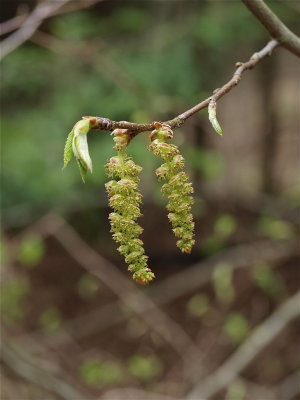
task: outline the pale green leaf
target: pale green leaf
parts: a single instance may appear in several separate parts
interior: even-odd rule
[[[76,159],[78,160],[76,160],[79,167],[80,173],[83,183],[85,183],[85,179],[86,177],[87,171],[81,163],[80,160]]]
[[[72,129],[72,130],[68,135],[67,139],[65,143],[64,152],[64,164],[63,168],[65,168],[68,164],[72,158],[73,154],[72,145],[74,134],[74,129]]]
[[[210,121],[215,131],[221,136],[222,136],[223,132],[221,126],[219,124],[218,120],[215,118],[211,119]]]

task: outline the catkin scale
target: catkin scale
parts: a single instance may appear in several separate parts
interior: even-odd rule
[[[142,241],[138,238],[143,231],[142,227],[135,221],[142,215],[139,206],[142,200],[141,194],[138,190],[138,186],[139,180],[138,176],[142,169],[127,155],[126,148],[130,140],[130,136],[126,130],[117,129],[113,132],[115,144],[114,148],[118,151],[118,155],[111,158],[105,166],[108,177],[115,178],[105,184],[108,195],[110,207],[114,210],[109,216],[113,238],[119,244],[118,251],[125,257],[125,262],[129,265],[128,270],[133,273],[133,278],[140,283],[145,284],[149,282],[154,278],[154,274],[147,265],[148,258],[145,254]]]
[[[193,188],[186,174],[182,169],[184,168],[184,159],[181,155],[176,145],[166,143],[166,139],[171,139],[173,135],[171,128],[160,123],[156,123],[156,129],[152,132],[150,137],[152,142],[149,146],[149,150],[153,152],[155,155],[161,157],[165,162],[155,171],[159,181],[168,181],[161,188],[162,193],[167,196],[168,202],[166,207],[169,212],[168,217],[171,223],[173,232],[178,239],[176,244],[183,253],[190,253],[195,242],[193,238],[194,234],[194,224],[191,212],[191,207],[194,199],[190,196],[193,192]]]

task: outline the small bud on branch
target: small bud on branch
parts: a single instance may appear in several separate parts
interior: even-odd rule
[[[92,174],[92,161],[90,157],[89,152],[87,140],[87,134],[90,129],[90,123],[89,119],[82,119],[75,124],[72,130],[69,134],[66,141],[64,151],[64,168],[67,166],[73,155],[75,158],[78,164],[83,182],[85,182],[85,177],[87,172],[90,171]]]
[[[216,117],[216,102],[215,100],[211,100],[209,103],[208,108],[209,120],[211,123],[215,131],[221,136],[222,136],[223,132],[220,126]]]

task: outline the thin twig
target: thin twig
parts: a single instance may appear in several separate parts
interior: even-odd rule
[[[16,374],[20,377],[46,390],[56,394],[62,399],[69,400],[87,400],[87,393],[80,393],[74,386],[67,382],[64,376],[58,377],[49,369],[47,369],[41,360],[34,358],[28,354],[22,354],[6,343],[2,347],[0,355],[0,359]]]
[[[258,384],[247,379],[242,378],[238,378],[238,382],[245,386],[247,393],[247,399],[266,400],[279,400],[276,395],[275,391],[272,388],[261,385],[263,384]],[[280,400],[284,400],[281,397]],[[230,399],[233,400],[235,399]]]
[[[73,1],[64,7],[60,9],[55,10],[50,16],[55,16],[68,13],[79,10],[87,8],[102,0],[76,0],[78,1]],[[1,23],[0,24],[0,34],[1,36],[11,32],[15,30],[21,26],[28,16],[28,12],[25,12]]]
[[[257,63],[265,57],[271,55],[272,51],[280,44],[275,40],[270,40],[262,50],[253,54],[247,62],[239,62],[236,64],[237,68],[234,73],[232,78],[224,85],[213,92],[213,95],[172,119],[162,123],[169,125],[172,128],[177,128],[184,124],[185,121],[200,110],[206,108],[212,100],[217,101],[227,93],[240,82],[243,72],[256,66]],[[126,121],[114,121],[107,118],[99,117],[85,117],[90,119],[92,129],[110,131],[118,128],[129,129],[134,136],[141,132],[152,131],[155,127],[155,121],[148,124],[139,124]]]
[[[10,53],[29,39],[43,22],[47,18],[53,15],[54,12],[69,2],[71,0],[61,0],[59,1],[51,0],[40,2],[33,11],[28,17],[20,28],[1,42],[0,52],[0,60]]]
[[[0,26],[0,34],[1,36],[6,34],[16,29],[21,26],[28,16],[28,13],[23,13],[25,14],[18,15],[8,20],[1,23]]]
[[[254,329],[246,341],[215,371],[194,387],[186,397],[187,400],[192,400],[207,399],[215,394],[232,382],[259,353],[264,348],[294,319],[300,315],[300,290],[286,301],[278,308],[267,319]]]
[[[300,394],[300,372],[299,370],[284,378],[275,388],[275,390],[278,396],[278,399],[283,400],[291,400],[295,398],[296,398],[296,396]]]
[[[150,328],[154,330],[167,342],[171,345],[174,350],[183,360],[187,374],[191,374],[190,366],[195,365],[195,360],[190,359],[199,357],[199,349],[186,332],[173,320],[166,314],[146,295],[140,290],[128,279],[112,264],[101,256],[85,242],[69,224],[56,215],[49,216],[53,222],[56,218],[59,229],[51,233],[72,257],[91,274],[98,278],[118,296],[126,306],[133,310]],[[192,354],[192,356],[186,356],[187,353]]]
[[[157,306],[156,303],[140,290],[115,267],[111,262],[107,260],[90,247],[65,220],[57,215],[49,213],[43,217],[32,226],[21,233],[12,243],[10,250],[14,254],[20,242],[28,235],[32,234],[33,232],[38,233],[44,238],[50,235],[56,238],[66,251],[82,266],[91,274],[95,276],[103,282],[106,286],[110,288],[125,305],[136,313],[146,324],[160,335],[174,350],[182,359],[184,363],[184,370],[187,376],[192,376],[193,372],[190,366],[195,366],[195,360],[199,355],[198,347],[181,326],[174,321]],[[114,315],[114,309],[108,305],[108,312],[107,317],[116,322]],[[98,316],[102,315],[100,309]]]
[[[170,397],[172,396],[160,394],[156,392],[155,393],[146,391],[132,387],[125,387],[118,389],[113,389],[109,390],[103,394],[101,396],[98,400],[179,400],[178,398]]]
[[[220,254],[204,261],[197,263],[185,270],[177,273],[165,280],[154,284],[148,288],[147,295],[151,298],[155,299],[155,304],[160,306],[164,305],[200,288],[210,281],[214,267],[221,261],[227,263],[233,270],[252,266],[257,264],[258,261],[269,264],[281,261],[292,256],[299,254],[298,243],[287,243],[280,246],[273,241],[267,240],[254,243],[239,245],[224,251]],[[62,331],[55,335],[48,335],[39,331],[30,334],[30,339],[34,338],[35,342],[45,341],[52,346],[60,346],[68,341],[68,336],[64,332],[69,332],[78,340],[93,334],[101,332],[126,320],[128,316],[121,312],[121,302],[117,300],[94,310],[85,315],[71,320],[65,321]],[[144,311],[146,313],[150,311],[149,306],[143,303]],[[21,335],[19,339],[23,342],[27,340],[26,335]],[[58,230],[61,224],[57,225]]]
[[[300,38],[291,31],[287,27],[271,10],[264,2],[263,0],[241,0],[245,5],[266,29],[270,33],[271,37],[279,42],[281,46],[285,48],[299,57],[300,57]]]
[[[279,245],[269,240],[265,240],[255,243],[237,246],[207,260],[196,264],[187,270],[178,273],[164,282],[158,283],[149,288],[148,293],[155,302],[140,292],[127,280],[106,260],[89,247],[63,219],[51,213],[42,218],[32,227],[24,231],[15,241],[14,250],[18,242],[27,235],[37,232],[43,236],[52,235],[58,239],[66,250],[82,265],[90,272],[102,280],[117,294],[120,299],[137,313],[152,329],[155,329],[169,342],[185,361],[185,369],[191,374],[190,379],[196,379],[200,373],[198,365],[199,356],[198,350],[183,329],[179,326],[160,310],[157,305],[165,304],[193,290],[197,289],[210,280],[214,265],[221,261],[228,261],[230,266],[234,269],[253,265],[260,261],[270,262],[299,253],[298,247],[294,242]],[[123,321],[128,317],[119,311],[120,302],[116,301],[101,308],[84,317],[66,323],[64,329],[75,335],[77,339],[92,333],[100,331]],[[65,342],[67,336],[62,332],[54,337],[47,337],[52,345],[57,346]],[[44,339],[44,335],[37,333],[30,335],[38,342]],[[192,360],[187,354],[194,355]],[[154,315],[150,314],[154,307]]]

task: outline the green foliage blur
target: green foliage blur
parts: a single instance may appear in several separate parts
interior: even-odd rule
[[[210,308],[209,299],[205,294],[196,294],[190,298],[187,304],[187,310],[190,315],[194,317],[200,318],[208,312]]]
[[[29,267],[33,267],[37,266],[42,259],[45,251],[45,245],[41,238],[36,235],[31,235],[22,241],[19,248],[17,258],[23,265]]]
[[[242,314],[236,313],[232,313],[227,316],[225,321],[223,327],[224,332],[229,339],[234,343],[237,344],[243,341],[249,332],[250,331],[249,326],[249,324],[247,320]]]
[[[1,289],[1,314],[6,322],[10,322],[14,321],[18,321],[22,319],[24,315],[24,300],[30,292],[30,284],[26,278],[16,276],[12,278],[3,285]]]
[[[158,7],[156,2],[102,2],[92,8],[54,17],[45,22],[41,29],[45,43],[43,47],[30,41],[5,57],[2,66],[2,160],[1,179],[3,192],[2,203],[4,210],[4,219],[28,222],[49,209],[56,208],[62,211],[95,203],[95,191],[102,194],[105,178],[103,164],[113,154],[111,137],[107,134],[93,132],[88,135],[95,171],[84,188],[74,162],[62,174],[62,154],[66,136],[74,124],[84,115],[99,115],[118,120],[147,121],[164,119],[175,115],[209,94],[214,87],[223,82],[223,77],[231,71],[236,49],[247,46],[250,50],[259,48],[269,37],[240,2],[226,2],[226,7],[220,2],[205,1],[199,2],[162,2]],[[215,153],[199,148],[200,158],[187,146],[187,153],[191,153],[191,166],[202,171],[204,178],[213,179],[220,171],[221,161]],[[129,151],[147,167],[157,165],[153,157],[145,148],[146,139],[134,140]],[[295,23],[296,16],[290,8],[274,3],[274,7],[288,24]]]
[[[214,290],[218,299],[222,302],[226,303],[230,303],[234,298],[235,292],[234,294],[233,275],[233,271],[230,265],[226,263],[222,262],[217,264],[214,268],[213,273],[213,282]]]
[[[279,274],[270,267],[264,264],[256,265],[253,270],[252,275],[254,281],[257,287],[258,287],[267,295],[272,298],[277,298],[281,296],[285,291],[284,284]]]
[[[163,367],[161,360],[155,355],[143,356],[145,355],[136,354],[129,359],[128,364],[128,368],[130,373],[135,377],[141,380],[145,381],[150,380],[156,376],[162,371]]]
[[[95,360],[89,359],[82,363],[80,367],[80,375],[83,381],[87,384],[91,386],[98,386],[121,383],[122,379],[122,372],[121,368],[117,362],[111,361],[100,362]]]
[[[59,311],[54,307],[51,307],[44,309],[40,316],[39,321],[41,327],[43,331],[48,332],[53,332],[57,330],[60,327],[61,323],[61,317]]]

